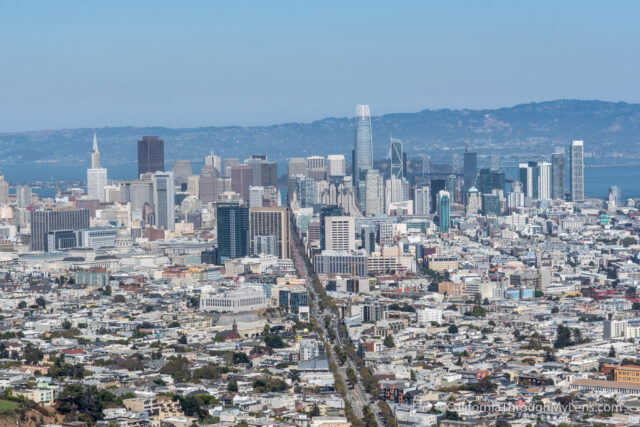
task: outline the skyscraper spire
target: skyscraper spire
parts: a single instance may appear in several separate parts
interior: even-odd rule
[[[100,162],[98,146],[96,133],[94,130],[93,143],[93,147],[91,153],[91,167],[92,169],[96,169],[100,168]]]

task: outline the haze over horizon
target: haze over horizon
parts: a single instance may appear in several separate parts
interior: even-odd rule
[[[115,126],[164,126],[173,128],[205,126],[256,125],[312,121],[327,117],[352,117],[356,103],[370,104],[374,115],[445,108],[460,109],[500,108],[523,103],[562,99],[594,99],[640,103],[635,73],[640,42],[634,20],[640,10],[640,3],[615,2],[604,8],[595,2],[477,3],[402,3],[389,10],[384,2],[263,3],[251,2],[185,4],[165,1],[116,2],[93,4],[77,1],[55,3],[9,3],[3,10],[1,69],[0,132]]]

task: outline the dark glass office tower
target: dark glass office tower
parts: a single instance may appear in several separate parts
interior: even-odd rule
[[[431,199],[431,209],[432,213],[437,211],[438,203],[438,196],[439,192],[445,190],[446,186],[444,179],[434,179],[430,181]]]
[[[477,153],[473,152],[464,152],[464,194],[466,194],[469,189],[474,186],[477,174]]]
[[[565,158],[564,151],[561,147],[552,154],[552,198],[555,200],[565,200]]]
[[[164,172],[164,141],[159,139],[157,136],[145,136],[140,140],[138,142],[138,177],[142,174],[150,172],[153,173],[157,171]]]
[[[226,259],[239,258],[248,256],[250,252],[250,237],[249,208],[240,205],[236,203],[226,203],[224,204],[218,204],[216,208],[218,249],[217,250],[218,264],[223,264]]]

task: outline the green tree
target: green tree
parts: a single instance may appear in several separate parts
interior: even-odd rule
[[[110,285],[108,283],[103,290],[103,295],[107,296],[111,296],[112,294],[112,289]]]
[[[18,304],[18,309],[25,309],[27,307],[27,303],[24,301],[20,301]]]
[[[63,329],[67,330],[71,328],[72,326],[71,322],[68,320],[64,320],[62,324]]]
[[[82,415],[89,418],[94,421],[100,419],[102,416],[103,405],[98,390],[95,386],[91,386],[85,387],[81,385],[72,384],[65,387],[58,397],[58,403],[57,410],[62,414]]]
[[[37,298],[36,298],[35,302],[39,307],[44,308],[46,307],[46,300],[41,296]]]
[[[555,314],[559,312],[559,308],[556,306],[555,306],[551,309],[551,313]]]
[[[179,338],[178,341],[179,344],[187,345],[188,343],[188,341],[186,335],[182,334]]]
[[[612,344],[611,346],[607,357],[614,358],[616,357],[616,353],[615,349]]]
[[[116,303],[126,303],[126,299],[124,295],[120,294],[113,296],[113,302]]]
[[[395,347],[395,345],[392,334],[388,334],[385,338],[383,343],[387,348],[391,348]]]
[[[229,382],[227,386],[227,391],[232,392],[238,392],[238,385],[236,380],[233,380]]]
[[[574,344],[571,338],[571,330],[567,327],[561,324],[557,328],[557,337],[554,343],[554,348],[562,348],[570,346]]]
[[[448,328],[448,333],[451,334],[457,334],[458,332],[458,327],[454,324],[450,324]]]
[[[26,364],[33,365],[38,364],[43,358],[44,354],[41,350],[29,343],[25,348],[23,352]]]

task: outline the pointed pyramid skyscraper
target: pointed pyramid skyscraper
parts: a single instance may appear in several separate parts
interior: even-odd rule
[[[93,147],[91,153],[91,167],[92,169],[96,169],[100,168],[100,156],[98,148],[97,137],[95,132],[94,130],[93,143]]]

